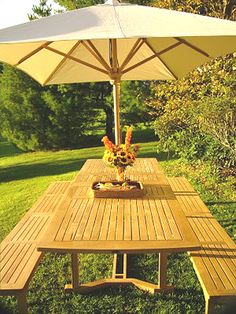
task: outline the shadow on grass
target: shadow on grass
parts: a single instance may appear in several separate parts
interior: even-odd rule
[[[19,165],[5,168],[1,169],[0,176],[0,182],[7,182],[32,178],[36,177],[49,176],[64,174],[74,171],[78,171],[82,166],[86,160],[86,159],[71,160],[69,158],[68,160],[58,161],[47,163],[24,164]]]
[[[35,159],[32,163],[23,162],[17,165],[6,167],[2,167],[0,171],[0,182],[8,182],[18,180],[28,179],[37,177],[59,175],[64,174],[75,171],[79,171],[83,164],[86,160],[86,158],[70,159],[66,159],[60,160],[39,162]],[[145,146],[142,148],[138,157],[143,158],[157,158],[158,161],[171,160],[176,158],[174,156],[164,152],[157,154],[155,144],[150,143],[150,146]],[[11,144],[3,141],[0,144],[0,157],[12,156],[24,153],[18,149]],[[92,155],[88,155],[90,159],[97,158],[99,157],[96,154]]]
[[[212,205],[229,205],[236,204],[236,201],[209,201],[204,203],[209,206]]]
[[[0,158],[5,157],[10,157],[22,154],[25,152],[21,150],[16,147],[12,144],[0,139]]]
[[[4,168],[1,168],[0,173],[0,182],[7,182],[32,178],[46,176],[60,175],[75,171],[79,171],[79,170],[87,159],[86,158],[82,159],[77,158],[79,160],[73,159],[68,159],[52,162],[37,163],[27,164],[21,164]],[[165,154],[148,153],[140,154],[140,157],[151,158],[156,158],[159,160],[166,160]],[[96,156],[90,156],[90,159],[99,158]]]
[[[232,227],[236,225],[236,219],[218,219],[218,220],[224,227],[228,227],[232,226]]]
[[[0,299],[0,313],[3,314],[12,314],[13,313],[13,309],[8,309],[7,306],[9,305],[5,305],[3,302],[2,304]]]
[[[10,167],[2,168],[0,172],[0,182],[7,182],[32,178],[46,176],[60,175],[75,171],[79,171],[79,170],[87,159],[79,159],[78,160],[72,159],[68,159],[52,162],[42,163],[22,164]],[[159,161],[166,160],[166,153],[159,154],[155,153],[144,153],[139,156],[143,158],[157,158]],[[90,159],[99,158],[96,156],[90,156]]]

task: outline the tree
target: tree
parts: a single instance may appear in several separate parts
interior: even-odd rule
[[[2,134],[9,140],[13,142],[21,148],[32,150],[58,148],[78,147],[81,143],[81,138],[85,135],[89,134],[97,128],[104,130],[109,137],[112,137],[112,133],[114,121],[113,112],[112,85],[108,82],[84,84],[71,84],[50,86],[42,87],[25,74],[12,68],[4,66],[2,77],[0,101],[0,111],[3,121],[0,129]],[[122,124],[133,124],[139,121],[145,122],[149,120],[143,105],[144,99],[142,95],[149,90],[149,84],[140,82],[122,82]],[[47,0],[40,0],[39,4],[33,6],[32,13],[28,15],[31,20],[48,16],[52,13],[52,7],[48,4]],[[66,5],[73,10],[78,5],[82,6],[90,3],[86,1],[57,1],[58,3]],[[28,120],[31,128],[26,125]],[[32,129],[35,123],[36,129]]]
[[[202,158],[206,158],[223,166],[235,164],[235,117],[236,113],[235,100],[235,71],[236,65],[235,58],[230,55],[223,58],[219,58],[206,65],[200,67],[181,80],[168,82],[160,82],[152,84],[152,98],[147,101],[155,121],[155,128],[160,140],[161,147],[170,150],[174,151],[181,156],[193,159]],[[202,14],[202,13],[213,16],[224,17],[227,11],[234,14],[233,3],[229,1],[207,1],[203,0],[187,1],[169,1],[155,1],[155,5],[168,8]]]
[[[32,10],[33,12],[29,14],[28,15],[29,20],[33,20],[38,19],[42,17],[46,17],[51,15],[52,11],[52,6],[47,4],[47,0],[40,0],[39,4],[37,5],[33,5]]]
[[[153,5],[157,7],[192,13],[199,14],[221,18],[234,19],[236,3],[236,0],[154,0]]]
[[[37,150],[57,148],[61,148],[78,147],[81,143],[81,136],[85,135],[95,124],[98,114],[94,105],[96,101],[96,96],[88,84],[81,84],[78,89],[78,84],[71,84],[47,87],[47,88],[41,86],[27,75],[20,71],[10,66],[5,66],[1,77],[0,102],[0,131],[3,136],[20,148],[26,150]]]
[[[55,2],[64,7],[68,10],[72,10],[80,8],[85,7],[91,6],[99,4],[104,4],[105,0],[104,1],[102,0],[54,0]],[[130,0],[129,2],[128,0],[127,2],[142,5],[147,5],[152,3],[154,1],[152,0]],[[122,2],[126,2],[126,1],[119,1]]]
[[[42,97],[49,111],[48,118],[52,126],[52,127],[48,133],[48,136],[53,144],[55,148],[69,148],[81,146],[81,136],[85,135],[93,126],[97,118],[97,113],[93,105],[95,100],[95,96],[91,91],[88,84],[81,84],[79,87],[78,84],[69,84],[65,85],[52,86],[42,92]]]
[[[227,19],[231,19],[231,18],[235,20],[236,6],[236,0],[225,0],[224,3],[224,18]]]
[[[148,112],[148,108],[145,103],[146,98],[150,96],[150,87],[151,81],[123,81],[121,85],[121,91],[122,89],[121,98],[121,111],[123,124],[129,125],[133,125],[141,123],[150,124],[151,120],[151,116]]]
[[[11,142],[15,144],[22,149],[35,150],[44,148],[49,146],[49,142],[46,134],[49,126],[49,122],[47,118],[47,109],[40,95],[42,87],[27,75],[9,66],[5,66],[1,78],[0,101],[0,128],[1,134]]]
[[[1,76],[0,109],[1,116],[0,118],[1,124],[0,128],[2,135],[22,149],[33,150],[56,148],[75,147],[80,144],[80,137],[88,132],[89,127],[96,120],[97,114],[92,108],[96,98],[92,90],[88,88],[89,84],[77,84],[42,87],[27,75],[9,66],[4,66],[3,72]],[[51,13],[51,8],[47,5],[47,1],[41,0],[39,6],[33,6],[33,13],[30,15],[31,19],[39,18],[39,15],[46,16]]]
[[[161,147],[170,151],[173,151],[180,156],[190,159],[206,158],[219,166],[230,166],[235,165],[236,157],[236,128],[235,124],[236,118],[236,95],[235,90],[236,82],[234,70],[236,64],[235,59],[227,57],[222,63],[221,59],[214,63],[214,67],[211,65],[206,66],[202,69],[196,70],[185,78],[176,82],[161,83],[153,87],[153,92],[157,100],[150,100],[150,107],[155,109],[154,114],[156,118],[155,125],[155,129],[160,139]]]
[[[55,0],[55,2],[64,7],[68,10],[72,10],[80,8],[94,5],[104,3],[102,0]]]

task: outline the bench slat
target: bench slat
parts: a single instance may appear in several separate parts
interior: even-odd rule
[[[11,268],[10,271],[9,275],[6,277],[5,278],[6,281],[10,283],[15,284],[17,283],[17,279],[21,273],[24,269],[28,269],[28,262],[31,258],[33,254],[35,251],[35,245],[33,244],[29,244],[29,246],[27,250],[24,254],[25,255],[21,254],[17,257],[16,263],[14,263],[14,267]]]
[[[20,244],[15,245],[13,249],[14,249],[13,253],[5,265],[5,266],[2,272],[2,276],[1,281],[7,283],[17,267],[19,267],[19,265],[25,256],[27,256],[27,254],[30,249],[31,244],[24,244],[20,243]]]
[[[236,245],[226,232],[212,215],[206,206],[185,178],[177,177],[179,178],[169,178],[168,180],[182,209],[186,216],[195,234],[198,238],[202,245],[202,249],[197,252],[189,252],[195,270],[203,289],[207,305],[205,309],[212,308],[208,306],[209,298],[219,299],[232,296],[236,296]]]
[[[8,235],[1,244],[1,249],[0,268],[1,276],[0,294],[14,295],[18,291],[25,289],[28,284],[31,277],[43,254],[36,249],[37,244],[42,238],[55,212],[58,205],[65,194],[71,182],[55,182],[49,186],[49,187],[32,207]]]

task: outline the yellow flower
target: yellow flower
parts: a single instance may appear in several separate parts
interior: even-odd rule
[[[103,159],[104,161],[113,166],[126,168],[128,166],[132,166],[135,160],[136,155],[138,151],[138,146],[135,146],[131,147],[130,142],[132,130],[132,128],[128,128],[126,136],[126,140],[125,144],[118,145],[114,145],[108,138],[109,137],[104,137],[102,140],[106,148],[104,152]]]

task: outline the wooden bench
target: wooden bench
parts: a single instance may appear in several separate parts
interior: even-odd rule
[[[227,301],[235,302],[236,296],[236,246],[234,242],[213,216],[188,181],[184,178],[177,177],[179,178],[168,178],[169,182],[192,228],[202,245],[202,249],[197,252],[189,252],[190,257],[197,275],[202,287],[206,303],[205,313],[214,313],[215,303],[224,303]]]
[[[9,234],[2,242],[0,248],[0,295],[16,296],[20,313],[27,313],[26,295],[29,283],[43,255],[42,253],[37,251],[36,246],[44,234],[58,206],[62,200],[71,182],[55,182],[49,186],[49,187]]]

